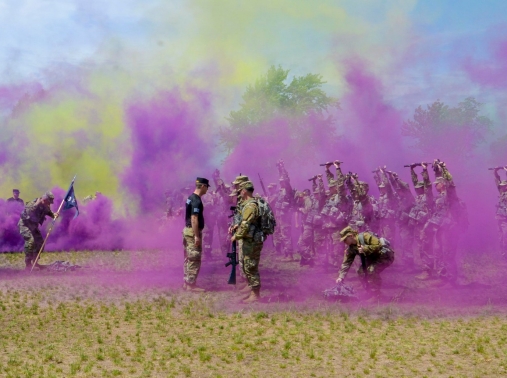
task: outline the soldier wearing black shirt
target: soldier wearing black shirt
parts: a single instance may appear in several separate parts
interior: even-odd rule
[[[20,191],[17,189],[13,189],[13,197],[9,198],[7,201],[7,202],[12,203],[19,203],[19,204],[24,206],[24,202],[19,196]]]
[[[185,227],[183,231],[184,258],[184,282],[183,289],[195,292],[202,292],[205,290],[196,286],[196,280],[201,266],[202,248],[202,230],[205,224],[203,215],[204,207],[201,198],[207,191],[209,187],[209,182],[207,179],[198,177],[196,180],[196,190],[190,195],[186,201],[185,222]]]

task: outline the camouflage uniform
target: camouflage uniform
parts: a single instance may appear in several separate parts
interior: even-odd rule
[[[453,272],[449,271],[448,262],[454,256],[449,256],[450,250],[449,248],[451,243],[449,231],[452,226],[454,221],[451,214],[447,188],[443,191],[434,199],[433,211],[431,216],[425,225],[421,234],[422,241],[421,250],[421,258],[423,265],[423,271],[442,277],[450,277]],[[444,178],[440,178],[435,182],[445,184]]]
[[[280,189],[274,200],[274,211],[276,215],[277,225],[275,233],[273,235],[275,249],[281,253],[284,257],[292,259],[293,252],[291,231],[292,211],[293,194],[288,173],[283,165],[279,165],[280,180]]]
[[[20,216],[18,224],[19,231],[25,242],[24,246],[25,262],[27,266],[32,265],[43,244],[44,240],[38,226],[43,224],[47,215],[48,216],[54,219],[55,215],[50,208],[42,203],[36,203],[41,199],[35,199],[35,200],[28,202]]]
[[[216,194],[212,193],[206,193],[208,194],[202,198],[203,203],[206,208],[206,224],[202,232],[202,240],[204,248],[203,252],[206,257],[211,258],[212,254],[213,239],[215,227],[217,219],[218,209],[216,205]]]
[[[411,176],[414,187],[418,193],[415,198],[414,203],[407,216],[408,222],[409,232],[411,236],[413,256],[414,261],[418,264],[425,264],[422,260],[422,231],[427,221],[431,215],[433,196],[431,185],[427,169],[423,169],[422,173],[423,181],[419,183],[417,175],[413,169],[411,169]]]
[[[184,280],[186,283],[191,285],[196,283],[196,280],[200,270],[201,265],[202,247],[202,243],[198,246],[195,245],[195,235],[192,227],[185,227],[183,231],[184,260]],[[202,242],[202,231],[200,229],[201,238]]]
[[[350,234],[354,235],[357,244],[353,244],[347,247],[344,254],[344,258],[339,273],[339,278],[344,279],[347,273],[351,267],[355,258],[359,253],[358,246],[362,245],[366,260],[366,278],[368,283],[368,287],[374,294],[380,295],[381,281],[380,273],[394,262],[394,252],[389,248],[383,247],[379,239],[373,234],[369,232],[362,233],[364,240],[364,244],[361,244],[360,238],[360,234],[358,234],[349,227],[341,231],[342,241]],[[364,274],[360,266],[359,274]]]
[[[323,229],[323,218],[321,214],[326,198],[323,182],[321,178],[318,185],[314,180],[313,185],[313,194],[305,199],[305,207],[301,210],[304,215],[303,232],[298,242],[298,246],[300,250],[301,258],[300,264],[313,266],[315,257],[317,250],[321,255],[325,250],[326,233]]]
[[[259,215],[259,209],[255,198],[251,198],[243,202],[241,213],[241,222],[235,234],[235,238],[242,241],[242,255],[239,259],[242,270],[248,282],[248,286],[253,289],[259,289],[261,285],[259,270],[258,271],[264,237],[258,225]]]
[[[358,232],[361,232],[374,229],[377,209],[376,206],[376,202],[368,194],[369,187],[367,183],[359,181],[354,178],[349,178],[346,182],[353,199],[353,204],[349,221],[349,226]]]
[[[235,208],[232,225],[240,227],[242,220],[242,215],[243,207],[244,203],[241,197],[237,196],[239,195],[235,191],[228,196],[236,197],[237,199],[236,210]],[[237,242],[237,250],[240,269],[240,277],[246,278],[243,265],[244,261],[243,256],[243,239],[238,239]],[[236,185],[240,185],[245,182],[249,181],[248,176],[237,176],[233,184]]]
[[[497,188],[499,192],[499,200],[497,205],[496,216],[500,237],[500,242],[501,252],[502,256],[507,257],[507,191],[503,191],[507,188],[507,181],[502,181],[499,176],[497,171],[495,171],[495,181]]]
[[[395,229],[396,211],[397,205],[395,196],[386,174],[381,171],[374,175],[378,186],[381,191],[378,201],[379,234],[393,243],[395,234]]]
[[[396,214],[396,223],[399,235],[399,242],[400,247],[397,256],[402,258],[404,263],[409,265],[413,265],[414,261],[413,242],[413,230],[409,223],[409,214],[414,204],[414,198],[407,183],[402,181],[396,174],[388,176],[392,187],[397,195],[398,204]],[[403,256],[399,256],[400,250]]]
[[[326,174],[329,187],[336,187],[337,193],[329,196],[321,212],[324,219],[324,229],[329,233],[331,241],[330,256],[329,262],[334,266],[338,266],[341,264],[342,256],[342,248],[340,240],[340,231],[347,226],[349,216],[352,206],[352,199],[347,194],[345,186],[345,178],[339,166],[337,169],[336,179],[330,171],[326,169]]]

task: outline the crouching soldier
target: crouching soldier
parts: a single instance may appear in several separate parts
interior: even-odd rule
[[[358,233],[349,226],[343,229],[340,233],[341,237],[340,241],[345,243],[348,247],[345,251],[344,259],[336,283],[341,283],[345,278],[357,255],[364,256],[364,265],[361,257],[362,265],[357,273],[366,274],[366,287],[374,297],[380,298],[381,280],[380,273],[394,262],[394,251],[389,247],[389,243],[384,238],[379,238],[374,234],[370,232],[366,232]]]

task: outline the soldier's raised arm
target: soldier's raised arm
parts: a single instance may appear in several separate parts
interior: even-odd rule
[[[325,165],[325,171],[328,184],[329,185],[331,185],[331,183],[334,179],[334,175],[333,174],[330,170],[330,167],[334,164],[330,162],[327,162]]]
[[[421,174],[422,175],[425,188],[425,192],[428,198],[429,203],[433,203],[433,190],[426,163],[422,163],[421,165],[423,169],[423,170]]]
[[[414,169],[415,167],[415,165],[413,163],[411,166],[410,164],[410,169],[412,182],[414,187],[416,187],[418,183],[418,177]]]
[[[495,170],[494,171],[495,183],[500,194],[501,193],[502,193],[500,186],[501,181],[502,181],[500,176],[498,172],[501,168],[502,169],[501,167],[497,167],[493,169]],[[505,169],[504,167],[503,169]]]

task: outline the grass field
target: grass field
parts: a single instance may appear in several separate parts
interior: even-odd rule
[[[335,303],[322,300],[320,286],[331,286],[335,272],[318,272],[300,271],[296,264],[283,264],[266,258],[263,267],[264,303],[248,306],[238,305],[240,296],[224,283],[228,272],[223,266],[223,260],[209,261],[201,273],[201,284],[212,291],[204,294],[185,293],[180,290],[181,268],[161,252],[82,252],[44,255],[42,263],[65,260],[84,265],[79,271],[62,273],[36,272],[30,275],[22,272],[23,254],[0,254],[0,376],[17,377],[265,377],[498,377],[507,375],[507,316],[503,308],[505,291],[494,290],[500,274],[491,273],[479,287],[464,285],[460,288],[418,288],[391,280],[386,282],[386,300],[379,303]],[[391,295],[407,289],[418,299],[393,295],[398,301],[388,299]],[[440,293],[450,290],[453,301],[438,300]],[[471,302],[462,302],[457,294],[461,290]]]

